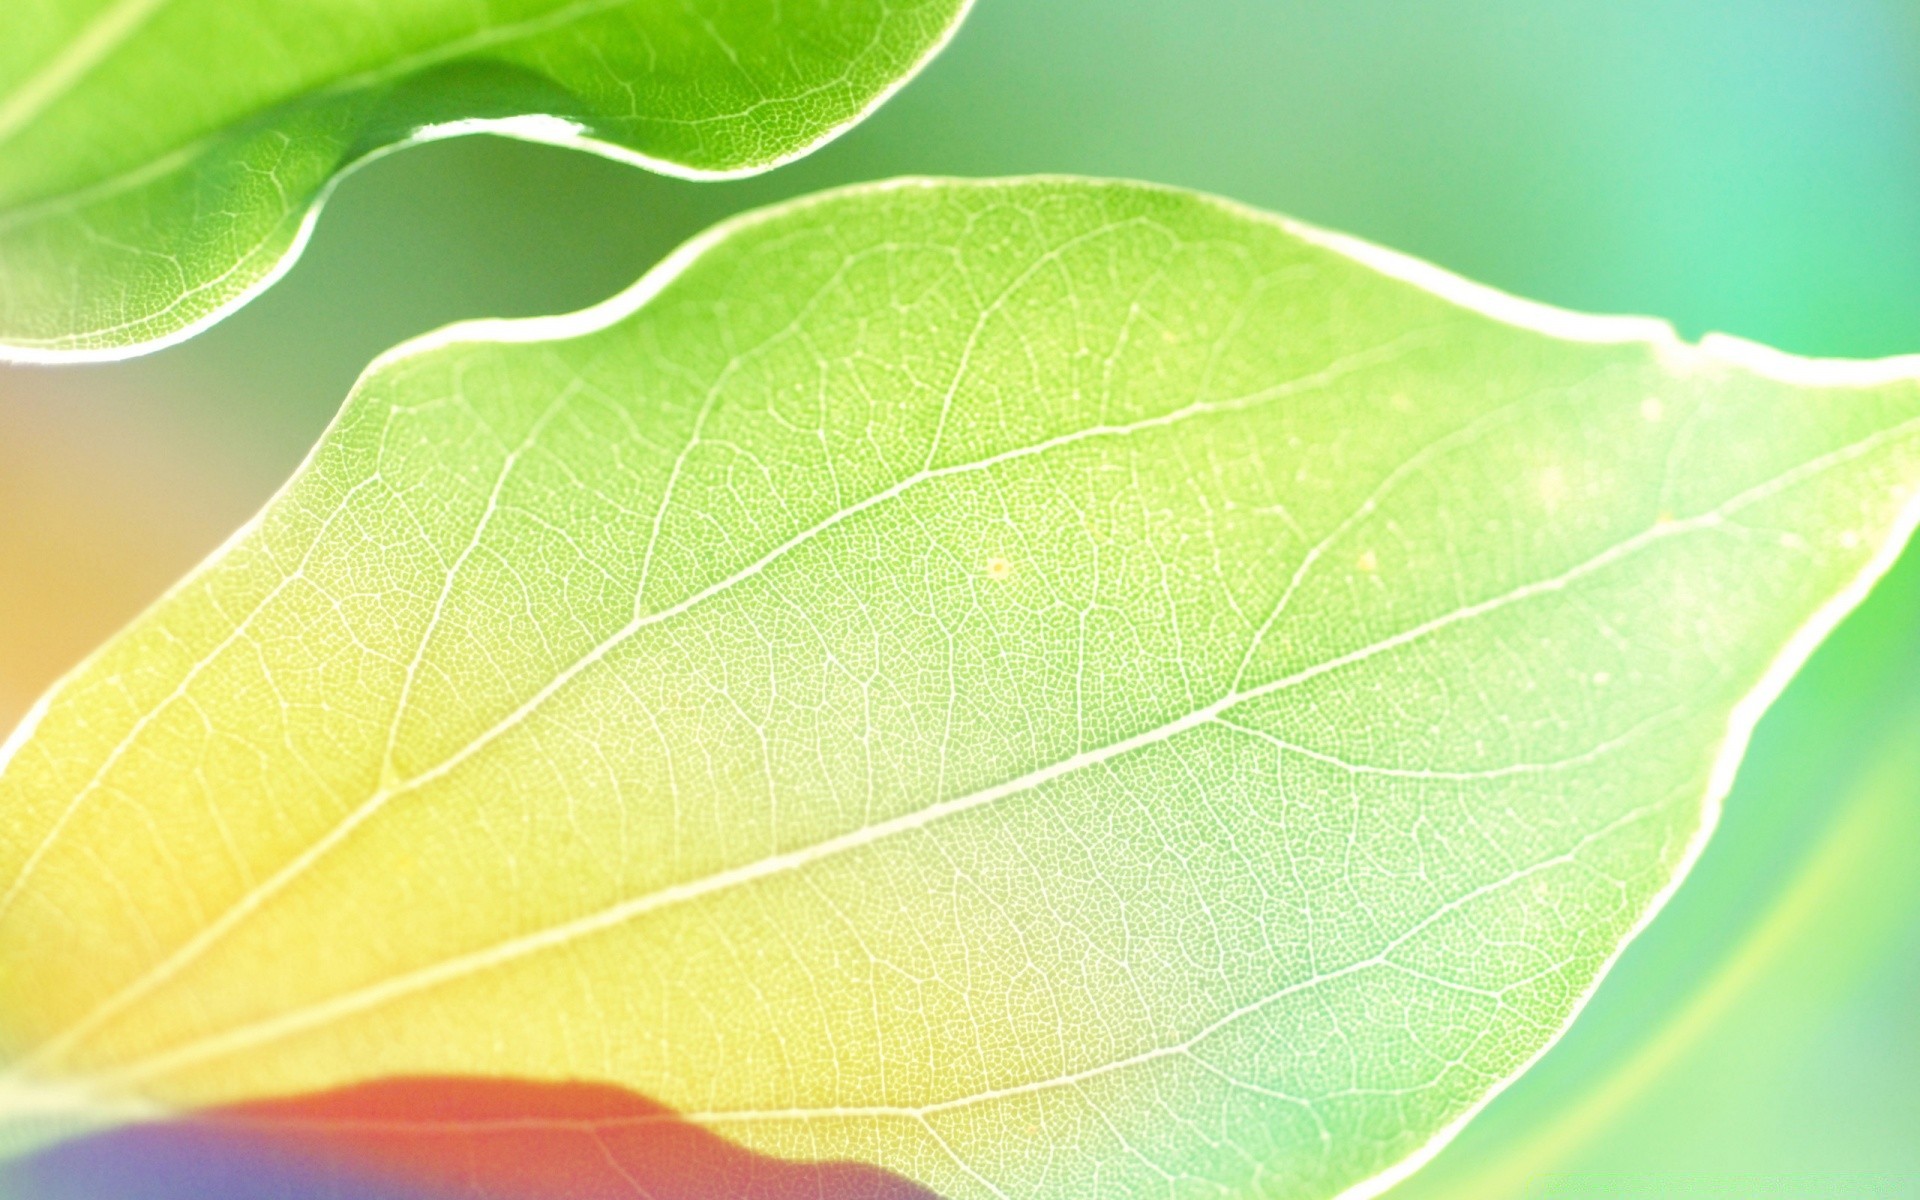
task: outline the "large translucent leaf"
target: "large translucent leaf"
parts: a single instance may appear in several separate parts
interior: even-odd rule
[[[344,169],[397,145],[481,130],[577,146],[674,174],[701,178],[754,173],[802,154],[856,121],[910,76],[949,36],[971,0],[8,0],[0,12],[0,358],[57,359],[122,357],[187,337],[268,286],[297,257],[326,192]]]
[[[1893,557],[1920,514],[1920,365],[1811,363],[1722,338],[1687,346],[1655,321],[1574,317],[1497,295],[1382,251],[1194,195],[1133,185],[1046,181],[909,182],[833,194],[740,219],[696,241],[618,301],[569,319],[458,326],[377,363],[297,479],[229,548],[60,687],[13,743],[0,793],[0,1091],[16,1128],[66,1113],[236,1104],[402,1076],[615,1084],[762,1155],[870,1163],[952,1197],[1368,1195],[1419,1163],[1551,1042],[1694,859],[1761,707]]]

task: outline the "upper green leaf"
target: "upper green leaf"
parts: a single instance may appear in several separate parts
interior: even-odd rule
[[[1551,1042],[1697,854],[1761,707],[1895,554],[1920,515],[1920,365],[1809,363],[1724,339],[1690,347],[1655,322],[1574,317],[1498,296],[1382,251],[1190,194],[1122,184],[1035,181],[871,186],[751,215],[697,240],[621,299],[571,319],[464,326],[393,354],[368,372],[310,462],[252,528],[52,694],[0,773],[0,1093],[15,1116],[66,1105],[211,1104],[396,1075],[474,1074],[619,1083],[768,1154],[870,1160],[957,1198],[1368,1195],[1420,1161]]]
[[[295,259],[327,190],[343,170],[395,145],[482,130],[582,147],[672,174],[706,178],[757,172],[802,154],[858,120],[922,65],[954,30],[971,0],[8,0],[0,17],[0,358],[59,360],[122,357],[187,337],[262,290]]]

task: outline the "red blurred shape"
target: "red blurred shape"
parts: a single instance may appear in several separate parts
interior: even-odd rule
[[[933,1192],[863,1163],[794,1163],[749,1151],[634,1093],[606,1085],[461,1078],[388,1079],[334,1091],[210,1110],[167,1122],[127,1127],[68,1142],[0,1170],[0,1195],[46,1200],[894,1200],[940,1200]]]

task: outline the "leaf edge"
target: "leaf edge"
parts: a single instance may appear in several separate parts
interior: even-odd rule
[[[687,166],[584,134],[585,127],[570,119],[540,112],[497,118],[475,118],[422,126],[407,137],[356,157],[335,171],[305,209],[290,241],[278,259],[257,279],[218,306],[177,329],[157,337],[115,346],[72,346],[67,343],[95,335],[76,334],[39,344],[0,340],[0,365],[58,366],[115,363],[142,357],[190,341],[244,308],[283,279],[302,258],[325,207],[340,184],[365,166],[415,146],[481,134],[578,151],[673,179],[701,182],[737,180],[768,173],[815,153],[864,122],[918,76],[947,48],[968,18],[977,0],[957,0],[952,16],[936,38],[898,75],[851,114],[805,143],[765,160],[719,171]]]

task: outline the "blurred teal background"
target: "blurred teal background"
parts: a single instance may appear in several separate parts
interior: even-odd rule
[[[1362,235],[1515,292],[1578,309],[1658,313],[1692,336],[1716,328],[1813,355],[1873,356],[1920,351],[1920,2],[1889,0],[983,0],[948,52],[871,121],[806,161],[759,179],[716,185],[667,181],[581,154],[484,138],[427,146],[378,162],[342,185],[301,265],[268,295],[200,339],[140,361],[89,368],[0,368],[0,728],[11,724],[44,686],[241,524],[294,468],[367,360],[391,344],[456,318],[566,312],[611,295],[691,233],[740,209],[826,186],[904,173],[1087,173],[1191,185]],[[1624,958],[1566,1039],[1396,1196],[1477,1200],[1511,1197],[1920,1197],[1920,555],[1912,555],[1825,649],[1762,726],[1715,840],[1678,899]]]

